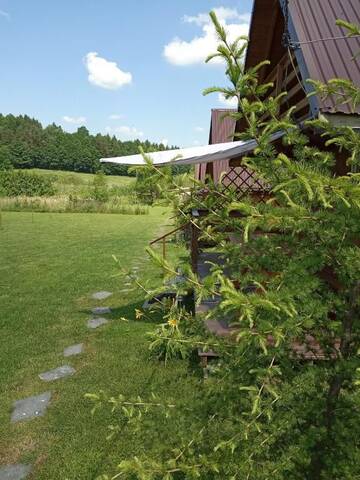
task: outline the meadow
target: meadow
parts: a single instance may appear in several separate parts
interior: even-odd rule
[[[150,240],[172,228],[168,223],[169,211],[160,207],[152,207],[148,215],[60,214],[16,212],[3,212],[0,230],[0,297],[1,311],[0,322],[1,338],[0,361],[0,464],[27,463],[34,465],[30,480],[94,479],[103,472],[113,472],[112,468],[121,460],[139,454],[140,448],[125,431],[111,442],[107,442],[109,414],[101,411],[91,416],[91,405],[84,395],[102,390],[110,394],[149,397],[152,391],[164,397],[183,398],[191,396],[198,383],[189,377],[184,363],[175,361],[165,366],[160,361],[149,360],[146,333],[155,329],[157,323],[144,318],[136,319],[134,311],[142,306],[144,295],[138,288],[126,285],[128,281],[120,272],[112,256],[116,255],[121,265],[127,269],[136,268],[140,279],[156,286],[162,282],[161,272],[149,261],[144,249]],[[10,423],[12,403],[16,400],[48,391],[52,391],[52,397],[46,416],[23,422]],[[86,328],[91,308],[105,305],[112,308],[108,323],[95,330]],[[38,374],[67,363],[77,370],[73,376],[47,383],[39,379]],[[81,355],[64,359],[62,355],[64,348],[80,342],[84,342],[84,351]],[[107,290],[114,294],[106,300],[96,301],[91,298],[93,292]],[[162,449],[163,440],[154,437],[152,443]]]
[[[95,174],[78,172],[74,172],[58,170],[50,170],[33,168],[29,170],[23,170],[41,174],[39,175],[49,176],[53,179],[57,191],[61,194],[67,194],[71,193],[76,194],[82,194],[91,186],[95,178]],[[106,178],[106,182],[109,188],[117,188],[121,191],[126,191],[127,187],[130,187],[135,181],[135,177],[126,176],[108,175]]]
[[[41,179],[49,181],[52,189],[51,194],[25,194],[16,190],[16,194],[1,194],[1,183],[0,187],[0,210],[11,211],[46,212],[61,213],[65,212],[82,213],[113,213],[141,215],[148,214],[149,209],[137,197],[134,192],[135,178],[126,176],[99,176],[94,174],[51,170],[35,169],[28,170],[24,169],[16,173],[34,175]]]

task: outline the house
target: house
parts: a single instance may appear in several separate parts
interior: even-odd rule
[[[306,80],[310,78],[324,82],[332,78],[346,78],[360,86],[360,74],[359,59],[353,61],[353,57],[360,49],[359,37],[347,38],[345,32],[335,24],[338,18],[360,24],[359,0],[255,0],[250,27],[249,42],[245,60],[245,68],[250,68],[265,60],[270,60],[270,64],[260,70],[260,83],[273,82],[273,88],[269,95],[274,96],[282,92],[287,92],[282,101],[281,111],[285,111],[295,106],[294,118],[300,124],[309,119],[315,119],[322,115],[335,125],[346,125],[360,130],[360,111],[352,112],[348,104],[337,104],[333,98],[322,99],[317,96],[308,97],[312,87]],[[233,134],[246,130],[246,125],[230,116],[235,111],[230,109],[214,109],[211,113],[209,145],[174,151],[157,152],[150,154],[155,165],[160,166],[173,162],[180,165],[195,165],[195,177],[205,183],[208,177],[225,188],[232,188],[243,194],[251,193],[263,199],[268,189],[242,162],[242,157],[252,152],[256,146],[255,140],[237,141]],[[222,264],[221,253],[203,248],[196,223],[197,217],[208,214],[206,210],[197,209],[192,211],[190,251],[193,271],[202,279],[209,274],[209,264]],[[293,349],[296,356],[309,360],[317,360],[325,357],[315,339],[309,334],[305,343],[294,343]],[[209,331],[221,336],[232,335],[231,329],[221,320],[206,320]],[[347,172],[346,153],[334,149],[336,164],[334,173],[341,175]],[[145,163],[140,155],[101,160],[105,162],[139,165]],[[196,313],[204,313],[216,307],[220,298],[210,298],[202,301],[196,308]],[[325,148],[323,138],[311,129],[308,134],[312,145]],[[283,134],[279,132],[270,139],[274,142],[279,141]],[[199,352],[205,359],[214,352]],[[234,241],[229,231],[229,241]],[[165,235],[160,238],[165,243]]]
[[[360,25],[360,15],[359,0],[254,0],[249,36],[249,43],[245,60],[245,67],[249,68],[264,60],[269,60],[272,64],[260,70],[260,82],[274,82],[274,89],[268,94],[273,96],[283,91],[288,92],[282,103],[284,111],[291,106],[296,106],[295,118],[299,122],[323,115],[336,125],[347,125],[360,129],[360,111],[352,112],[348,104],[337,105],[333,98],[323,99],[316,96],[306,97],[311,91],[311,85],[305,81],[309,78],[325,82],[332,78],[343,78],[352,80],[355,84],[360,85],[360,58],[352,60],[356,52],[360,51],[360,37],[347,38],[343,29],[336,25],[336,20],[340,18]],[[241,157],[251,151],[257,144],[253,141],[243,142],[235,141],[230,145],[233,133],[245,129],[245,125],[238,121],[234,128],[234,120],[226,115],[232,111],[212,109],[209,145],[177,150],[157,152],[150,154],[156,165],[161,166],[171,162],[180,165],[196,165],[196,178],[204,180],[207,174],[217,182],[223,182],[225,186],[233,181],[232,176],[221,175],[222,172],[236,174],[232,169],[241,166]],[[141,165],[145,162],[140,154],[130,156],[100,159],[104,162],[129,165]],[[345,155],[338,154],[337,173],[341,174],[346,173]],[[315,144],[321,143],[321,139],[315,136],[311,139]]]
[[[271,63],[260,70],[260,83],[273,82],[274,86],[269,95],[273,96],[282,92],[288,92],[282,101],[282,111],[295,106],[295,118],[298,122],[323,116],[336,125],[347,125],[360,130],[360,111],[352,112],[349,104],[337,104],[333,98],[322,99],[317,96],[308,97],[312,87],[306,80],[310,78],[324,82],[332,78],[343,78],[351,80],[356,84],[360,85],[360,57],[353,61],[354,56],[360,49],[360,37],[348,38],[343,29],[336,25],[336,20],[340,18],[349,22],[360,24],[359,0],[254,0],[249,36],[249,43],[245,60],[245,68],[251,68],[267,58]],[[155,165],[160,166],[173,162],[179,165],[195,165],[195,175],[198,180],[206,181],[207,177],[227,188],[234,188],[241,195],[251,193],[261,200],[266,196],[268,188],[242,164],[242,157],[249,154],[256,146],[256,141],[234,141],[233,134],[247,129],[245,124],[228,115],[235,110],[227,109],[212,109],[211,117],[209,145],[177,150],[150,153]],[[336,162],[335,173],[339,175],[347,173],[346,152],[340,152],[333,147],[327,147],[335,153]],[[102,159],[103,162],[140,165],[145,162],[140,154],[118,158]],[[323,139],[315,132],[307,131],[313,145],[325,148]],[[197,241],[195,237],[191,247],[193,267],[196,271],[197,255]],[[278,141],[282,135],[280,131],[271,141]]]
[[[245,69],[253,67],[262,61],[269,60],[270,64],[259,71],[259,84],[272,82],[274,86],[267,96],[275,96],[282,92],[288,92],[282,103],[282,112],[296,106],[294,117],[299,122],[324,116],[335,125],[346,125],[360,129],[360,110],[353,112],[348,104],[336,104],[333,98],[322,99],[317,96],[306,97],[313,90],[307,79],[312,79],[325,82],[332,78],[346,78],[360,86],[360,59],[353,60],[354,54],[360,50],[360,38],[346,38],[343,29],[335,24],[339,18],[356,24],[360,24],[360,9],[358,0],[254,0],[249,36],[249,43],[245,60]],[[246,173],[240,166],[239,158],[232,158],[196,167],[196,178],[204,181],[207,174],[216,182],[221,182],[225,187],[234,181],[239,187],[247,180]],[[209,144],[231,141],[234,132],[247,129],[244,122],[235,123],[235,119],[227,115],[235,110],[217,109],[212,111]],[[346,154],[335,152],[337,158],[336,173],[343,174],[348,170],[345,163]],[[323,147],[322,138],[312,134],[312,144]]]

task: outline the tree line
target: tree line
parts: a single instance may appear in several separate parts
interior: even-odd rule
[[[99,159],[105,157],[111,157],[135,154],[139,153],[140,146],[145,152],[164,150],[177,147],[166,147],[162,144],[155,143],[145,140],[121,141],[114,136],[98,134],[94,135],[90,134],[87,128],[82,126],[74,133],[65,132],[62,128],[54,123],[45,127],[37,120],[25,115],[15,116],[11,114],[7,115],[0,114],[0,169],[14,168],[19,169],[28,168],[35,168],[92,173],[102,170],[108,174],[129,175],[127,166],[119,165],[101,165]]]

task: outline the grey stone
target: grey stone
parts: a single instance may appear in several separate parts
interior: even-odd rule
[[[46,392],[37,396],[34,396],[19,400],[14,402],[13,407],[13,411],[11,417],[11,422],[15,422],[22,421],[30,419],[44,415],[51,397],[51,392]]]
[[[39,378],[44,381],[48,381],[46,382],[57,380],[74,374],[76,370],[72,367],[68,365],[63,365],[52,370],[39,374]]]
[[[111,296],[112,294],[112,292],[104,291],[101,291],[94,293],[92,296],[93,299],[98,300],[102,300],[107,298]]]
[[[74,345],[65,348],[63,353],[64,357],[67,357],[80,354],[83,350],[83,343],[78,344]]]
[[[31,471],[31,467],[30,465],[18,464],[13,464],[15,465],[10,465],[0,466],[0,480],[22,480],[26,478],[29,474]]]
[[[96,307],[92,309],[92,313],[95,315],[100,315],[104,314],[111,313],[111,309],[108,307]]]
[[[94,318],[89,320],[87,323],[88,328],[95,329],[104,324],[108,323],[108,320],[104,318],[98,317],[99,318]]]

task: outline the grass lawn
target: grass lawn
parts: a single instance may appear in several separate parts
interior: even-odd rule
[[[196,384],[187,376],[186,365],[177,361],[165,367],[159,362],[148,360],[148,343],[143,334],[156,327],[153,323],[135,320],[134,309],[143,305],[143,294],[137,290],[123,293],[125,278],[115,275],[118,271],[112,258],[113,253],[127,267],[138,265],[140,278],[161,282],[160,273],[147,259],[144,249],[148,241],[160,233],[172,229],[165,226],[167,219],[163,209],[154,208],[148,216],[86,214],[63,214],[3,212],[0,233],[0,302],[1,306],[0,327],[1,340],[0,359],[0,465],[18,462],[31,463],[34,467],[30,478],[38,480],[93,479],[121,460],[139,453],[140,446],[135,444],[126,432],[111,444],[105,440],[110,419],[107,413],[102,412],[92,417],[90,413],[91,405],[84,397],[85,392],[97,392],[101,389],[109,393],[148,397],[152,391],[171,397],[191,396]],[[30,421],[10,424],[12,401],[39,394],[48,390],[52,391],[52,400],[45,416]],[[91,331],[86,327],[90,308],[103,305],[113,307],[110,323]],[[37,374],[67,363],[77,369],[74,376],[48,383],[41,381]],[[62,353],[64,348],[84,341],[85,351],[81,355],[64,359]],[[102,301],[91,300],[91,294],[100,290],[108,290],[115,293],[109,299]],[[128,317],[129,323],[121,321],[120,317]]]

